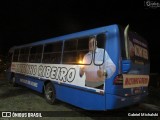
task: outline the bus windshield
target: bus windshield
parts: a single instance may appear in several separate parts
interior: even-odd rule
[[[143,63],[147,63],[149,62],[148,51],[148,45],[146,41],[140,36],[136,33],[131,31],[128,31],[128,29],[126,30],[125,28],[124,33],[124,39],[122,39],[122,40],[124,44],[123,46],[124,46],[123,50],[124,48],[123,54],[125,54],[125,58],[128,59],[130,59],[134,61],[134,62]]]

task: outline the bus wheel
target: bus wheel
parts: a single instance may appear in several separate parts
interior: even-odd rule
[[[12,83],[13,87],[17,87],[19,85],[16,83],[16,79],[14,75],[12,78]]]
[[[56,92],[54,87],[51,82],[47,83],[45,86],[44,93],[46,101],[50,104],[54,104],[55,102],[56,96]]]

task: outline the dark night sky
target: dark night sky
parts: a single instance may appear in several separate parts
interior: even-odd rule
[[[160,7],[154,8],[149,7],[145,5],[145,0],[141,2],[131,2],[133,1],[125,2],[120,2],[118,3],[114,0],[112,2],[104,1],[89,1],[82,2],[68,0],[61,2],[58,0],[46,1],[48,0],[42,1],[33,2],[27,1],[22,1],[22,0],[18,2],[12,1],[1,4],[1,8],[0,15],[1,13],[0,22],[0,54],[6,54],[11,46],[23,44],[41,40],[62,35],[80,31],[94,28],[108,25],[117,23],[125,26],[130,23],[130,28],[140,34],[148,41],[149,45],[151,60],[151,72],[160,72],[159,67],[160,67],[158,61],[160,61],[160,49],[159,44],[160,36],[159,38],[160,32]]]

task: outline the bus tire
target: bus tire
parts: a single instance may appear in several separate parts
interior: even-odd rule
[[[50,82],[46,84],[44,88],[44,94],[46,101],[50,104],[54,104],[56,99],[56,92],[54,87],[51,82]]]
[[[16,83],[16,79],[15,76],[12,76],[12,85],[13,87],[17,87],[19,85]]]

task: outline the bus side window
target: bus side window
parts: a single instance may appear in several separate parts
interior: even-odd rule
[[[48,63],[59,64],[61,60],[62,46],[62,42],[54,42],[56,43],[47,44],[45,45],[44,50],[43,57],[43,61],[41,62],[45,63]]]
[[[75,64],[77,60],[77,40],[75,39],[71,39],[73,40],[66,40],[64,46],[63,59],[63,63],[66,64]]]
[[[20,49],[20,51],[19,62],[28,62],[29,50],[29,48],[24,48]]]
[[[83,64],[83,59],[85,55],[89,52],[89,46],[88,48],[89,44],[88,46],[89,41],[89,37],[83,37],[85,38],[74,39],[65,41],[64,47],[63,58],[63,63],[66,64]],[[90,60],[89,63],[91,63]]]
[[[42,54],[42,50],[43,46],[42,45],[40,46],[33,46],[30,51],[29,62],[34,63],[40,63],[41,61]]]
[[[15,49],[17,50],[14,50],[13,62],[18,62],[19,50],[20,49]]]
[[[78,62],[77,60],[78,64],[86,64],[84,63],[83,63],[83,59],[85,55],[89,52],[89,37],[86,37],[78,39],[77,53]],[[91,61],[88,61],[88,63],[91,63]]]

